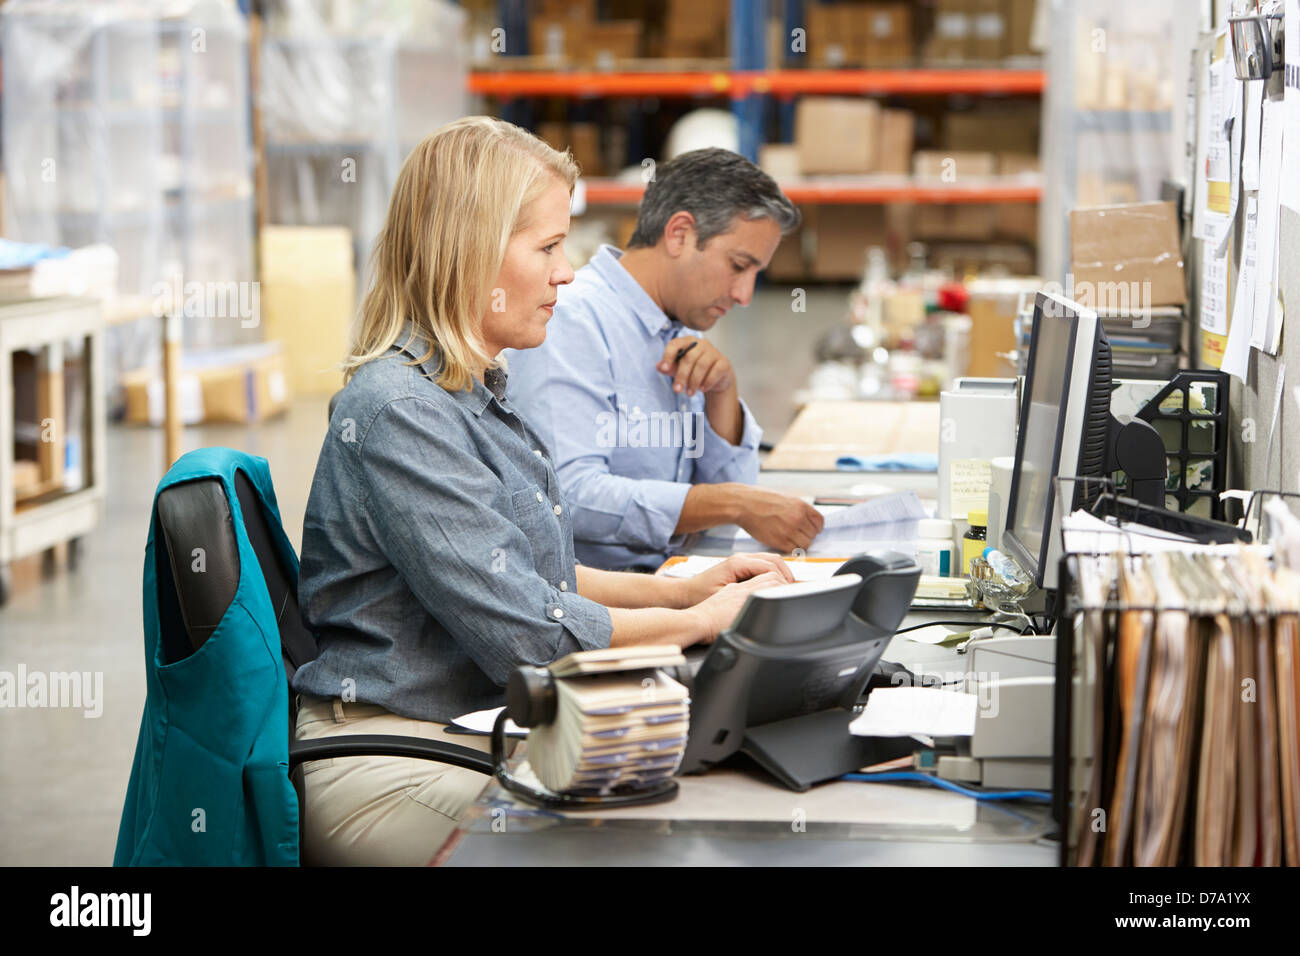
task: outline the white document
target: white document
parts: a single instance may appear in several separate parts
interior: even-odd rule
[[[1278,252],[1279,201],[1282,173],[1283,102],[1275,100],[1264,100],[1261,134],[1261,182],[1258,199],[1258,217],[1256,247],[1256,274],[1251,345],[1262,350],[1268,343],[1271,318],[1277,295],[1276,287]]]
[[[505,709],[504,706],[469,713],[452,719],[454,725],[478,734],[488,735],[492,733],[497,716]],[[528,730],[519,726],[512,720],[507,719],[505,730],[506,736],[523,737],[528,736]]]
[[[849,724],[851,734],[863,736],[894,737],[920,735],[935,737],[972,736],[974,731],[978,708],[978,695],[925,687],[881,688],[871,691],[864,711]]]
[[[843,563],[839,561],[804,561],[788,558],[786,562],[797,582],[822,580],[832,577]],[[692,577],[717,565],[726,559],[720,556],[692,555],[684,561],[665,570],[663,575],[671,577]]]
[[[917,533],[917,521],[928,516],[915,493],[910,491],[881,497],[827,513],[822,532],[813,540],[809,554],[851,554],[871,546],[886,546],[914,550]]]
[[[1201,311],[1200,324],[1202,329],[1217,335],[1228,334],[1228,267],[1226,254],[1216,257],[1213,245],[1209,240],[1202,243],[1202,283],[1200,307]]]
[[[1300,212],[1300,177],[1295,171],[1300,163],[1300,0],[1285,0],[1285,61],[1290,66],[1286,69],[1284,84],[1284,99],[1286,115],[1286,133],[1283,146],[1288,155],[1284,168],[1293,171],[1283,179],[1280,199],[1281,203],[1296,212]]]
[[[1260,165],[1260,129],[1262,104],[1265,82],[1262,80],[1242,81],[1246,89],[1246,105],[1243,120],[1243,141],[1241,187],[1243,191],[1254,191],[1259,189]]]
[[[1258,207],[1258,198],[1252,195],[1246,198],[1243,244],[1236,291],[1233,299],[1232,320],[1225,349],[1221,370],[1237,377],[1244,382],[1247,376],[1250,342],[1253,330],[1254,308],[1254,289],[1256,278],[1256,250]]]

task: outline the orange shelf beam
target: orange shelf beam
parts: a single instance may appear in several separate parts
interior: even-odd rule
[[[950,204],[1005,203],[1038,202],[1041,197],[1041,186],[1036,184],[941,185],[816,182],[790,182],[781,185],[782,190],[791,201],[800,204],[858,204],[865,205],[895,203]],[[606,179],[586,179],[586,201],[593,205],[637,205],[643,194],[645,185],[637,183],[624,183]]]
[[[1041,94],[1045,87],[1045,73],[1039,70],[979,69],[870,69],[866,70],[783,70],[733,75],[733,85],[740,95],[750,92],[787,96],[799,94],[899,94],[922,95],[971,94]]]
[[[509,98],[519,96],[615,97],[620,96],[720,96],[742,97],[754,92],[786,97],[804,93],[936,95],[957,94],[1041,94],[1045,86],[1045,73],[1040,70],[976,69],[913,69],[829,70],[811,69],[756,72],[636,72],[478,71],[470,73],[468,83],[471,93]]]
[[[671,96],[728,95],[732,85],[730,74],[722,72],[658,73],[648,72],[474,72],[469,75],[468,87],[471,93],[503,97],[526,96],[566,96],[573,97],[596,96]]]

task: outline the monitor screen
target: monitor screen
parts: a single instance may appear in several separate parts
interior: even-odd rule
[[[1008,528],[1031,555],[1040,556],[1052,509],[1054,489],[1052,479],[1058,472],[1060,419],[1069,393],[1072,351],[1076,318],[1072,315],[1051,314],[1056,310],[1048,310],[1048,314],[1035,316],[1036,345],[1026,376],[1026,399],[1022,409],[1020,453],[1017,457],[1013,504],[1008,513]]]
[[[1040,292],[1037,296],[1023,392],[1015,458],[1003,539],[1006,551],[1042,589],[1055,589],[1060,551],[1056,477],[1076,477],[1100,469],[1099,461],[1082,461],[1084,447],[1104,452],[1109,406],[1109,353],[1095,312],[1059,296]],[[1069,483],[1062,492],[1070,497],[1065,510],[1075,507],[1075,483]]]

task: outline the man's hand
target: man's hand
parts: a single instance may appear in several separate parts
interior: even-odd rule
[[[787,582],[777,571],[768,571],[739,582],[727,584],[703,601],[689,609],[686,613],[693,616],[696,621],[694,639],[682,645],[687,647],[691,643],[710,643],[723,631],[730,627],[752,592]]]
[[[683,336],[669,342],[657,367],[660,372],[673,378],[673,392],[690,396],[700,391],[705,394],[723,392],[734,387],[736,383],[734,371],[729,360],[711,343],[705,339],[692,336]],[[677,354],[688,347],[689,351],[677,362]]]
[[[748,553],[733,555],[711,568],[683,581],[683,599],[680,606],[689,607],[704,601],[727,585],[743,581],[767,573],[773,573],[779,576],[783,583],[791,583],[795,580],[787,564],[779,555],[768,553]]]
[[[760,488],[750,486],[742,489],[740,497],[740,515],[736,523],[757,540],[781,553],[788,553],[798,549],[807,549],[822,529],[824,522],[822,515],[811,505],[798,498]]]

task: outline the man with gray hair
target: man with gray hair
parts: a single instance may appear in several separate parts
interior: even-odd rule
[[[770,177],[743,157],[727,150],[712,148],[685,153],[658,168],[641,201],[636,228],[624,253],[606,244],[559,294],[545,343],[536,349],[508,352],[510,397],[548,444],[573,524],[576,556],[582,563],[601,568],[654,570],[689,532],[735,523],[762,544],[782,553],[807,547],[823,526],[820,514],[803,500],[756,487],[761,430],[740,397],[736,375],[727,357],[699,333],[707,332],[733,305],[750,303],[758,272],[767,266],[783,235],[798,226],[799,212]]]

